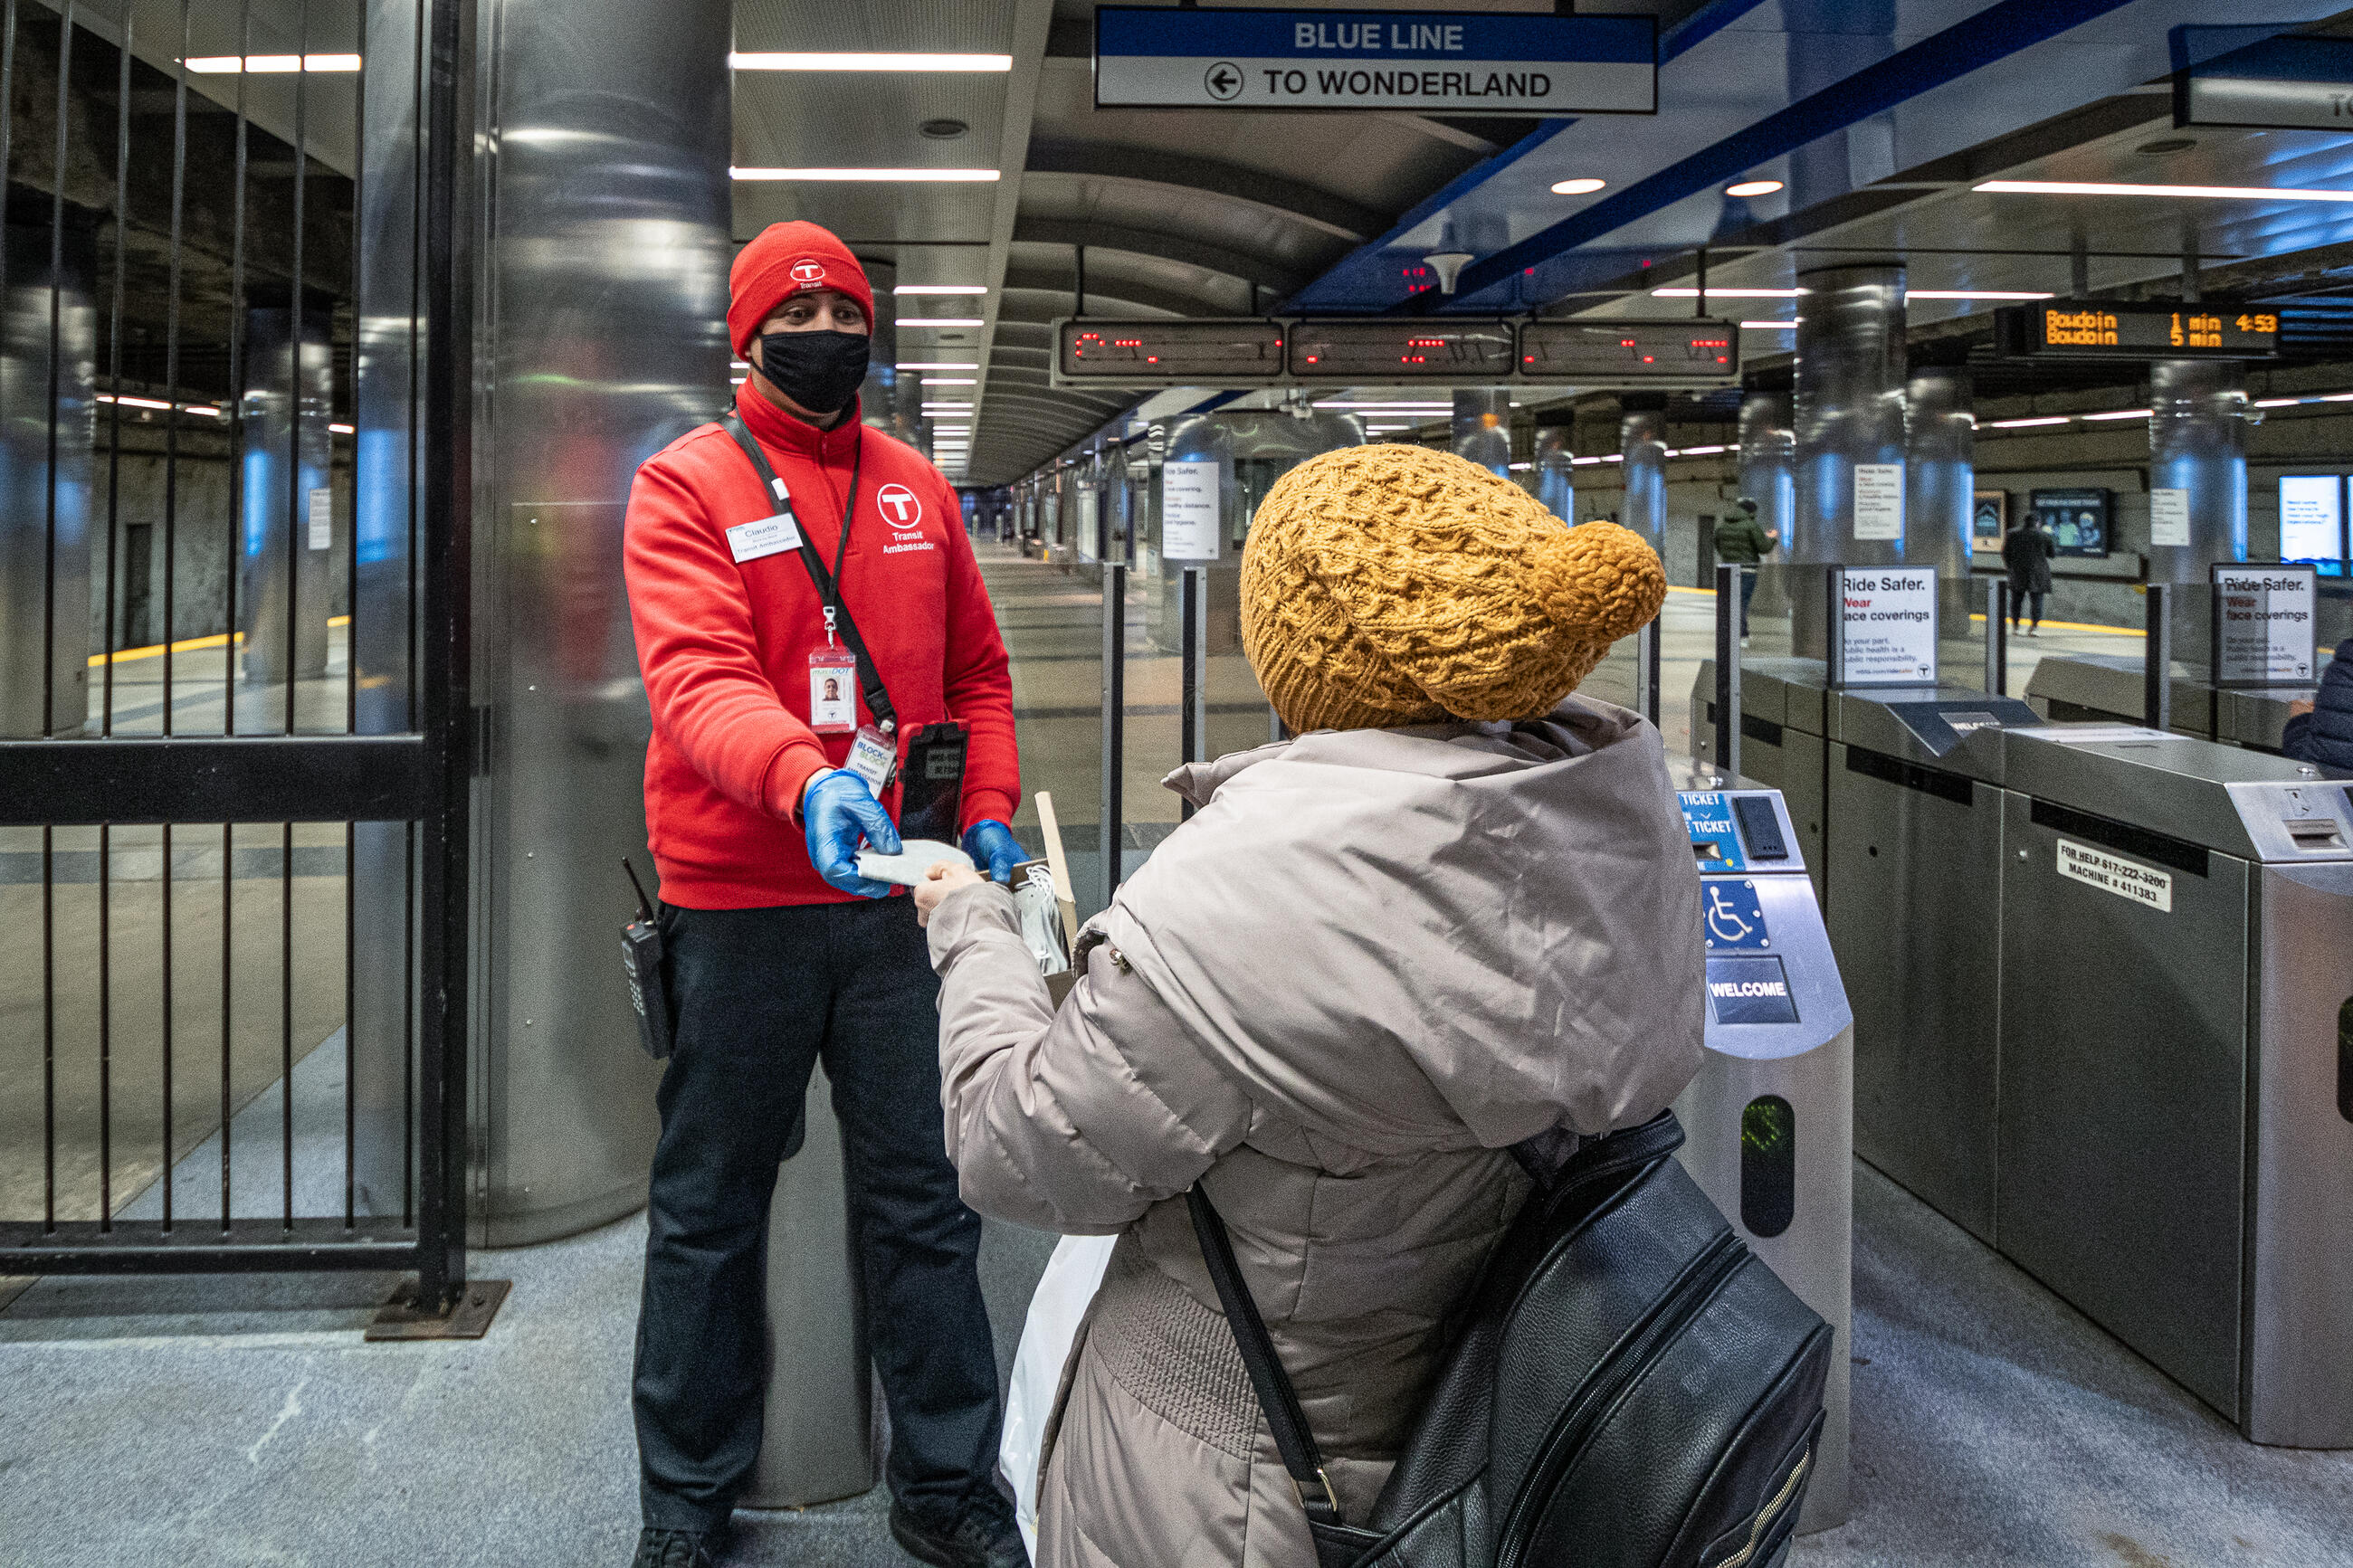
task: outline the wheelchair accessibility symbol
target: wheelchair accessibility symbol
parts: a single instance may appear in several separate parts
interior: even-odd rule
[[[1703,884],[1705,945],[1710,952],[1768,949],[1772,945],[1753,881],[1736,881],[1727,879],[1708,879]]]

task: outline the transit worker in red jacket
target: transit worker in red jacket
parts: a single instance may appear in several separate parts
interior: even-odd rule
[[[842,1131],[851,1230],[872,1350],[891,1415],[892,1529],[907,1551],[943,1568],[1025,1568],[1018,1531],[993,1479],[1001,1415],[991,1333],[976,1271],[981,1222],[963,1203],[944,1144],[934,974],[911,900],[858,873],[857,850],[901,851],[899,829],[953,839],[1001,879],[1024,858],[1008,826],[1019,784],[1007,658],[952,487],[920,453],[862,423],[856,394],[868,364],[873,296],[860,264],[826,229],[797,221],[771,226],[743,249],[731,270],[730,342],[751,369],[728,419],[698,427],[642,465],[633,484],[625,532],[626,574],[639,658],[654,719],[644,784],[676,1039],[662,1081],[633,1396],[641,1465],[640,1568],[699,1568],[712,1561],[762,1442],[765,1230],[779,1163],[797,1143],[806,1085],[821,1058]]]

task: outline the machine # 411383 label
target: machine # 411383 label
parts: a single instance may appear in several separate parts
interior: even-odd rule
[[[2061,876],[2084,882],[2161,912],[2171,912],[2173,879],[2171,873],[2079,843],[2060,837],[2056,844],[2056,867]]]

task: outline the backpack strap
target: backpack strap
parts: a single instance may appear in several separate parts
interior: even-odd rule
[[[1336,1496],[1293,1389],[1240,1271],[1223,1220],[1198,1183],[1187,1192],[1187,1208],[1208,1267],[1259,1402],[1283,1463],[1313,1525],[1339,1525],[1344,1522]]]

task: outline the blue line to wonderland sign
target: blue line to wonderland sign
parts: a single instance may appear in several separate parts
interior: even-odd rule
[[[1452,11],[1376,12],[1101,6],[1096,13],[1095,100],[1100,107],[1219,108],[1258,110],[1401,110],[1436,113],[1553,116],[1599,112],[1651,113],[1656,110],[1656,25],[1654,17],[1476,14]]]

